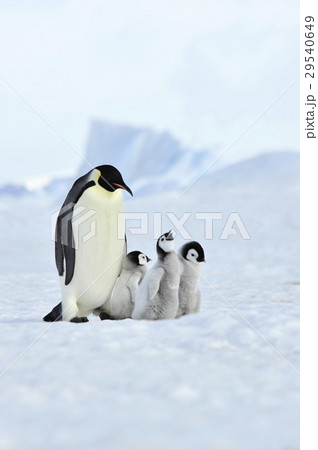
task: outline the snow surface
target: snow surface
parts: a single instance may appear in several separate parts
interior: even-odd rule
[[[1,395],[0,449],[146,449],[287,450],[299,448],[299,340],[298,199],[299,193],[298,154],[285,153],[262,156],[223,169],[212,175],[208,173],[179,198],[183,189],[173,190],[171,185],[160,192],[125,198],[126,212],[146,212],[150,213],[149,236],[133,234],[134,221],[127,221],[128,251],[142,250],[155,261],[155,237],[153,233],[153,212],[193,213],[186,224],[189,235],[203,245],[207,262],[202,268],[202,307],[199,314],[169,321],[151,322],[127,320],[102,322],[93,316],[87,324],[58,323],[46,324],[41,319],[60,299],[51,235],[51,215],[59,208],[65,194],[61,189],[40,192],[24,196],[2,195],[0,199],[1,297],[0,311],[1,329]],[[244,240],[238,233],[223,241],[219,238],[230,212],[238,212],[252,239]],[[215,222],[213,240],[204,239],[203,221],[194,220],[194,212],[222,212],[224,218]],[[133,173],[120,167],[128,186],[136,181]],[[164,232],[173,226],[165,215],[162,220]],[[178,247],[185,241],[179,234],[176,239]],[[147,185],[157,181],[148,176]],[[176,178],[183,172],[175,171]]]

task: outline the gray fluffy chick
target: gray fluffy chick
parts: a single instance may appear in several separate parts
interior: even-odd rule
[[[114,289],[113,294],[110,300],[110,319],[120,319],[131,318],[132,313],[135,303],[135,299],[139,286],[147,271],[147,267],[146,265],[150,260],[146,255],[139,251],[134,251],[127,254],[124,262],[122,271],[118,279]]]
[[[160,236],[157,242],[157,249],[158,259],[155,265],[149,270],[141,284],[136,297],[135,307],[131,318],[138,320],[143,319],[149,320],[170,319],[176,317],[178,306],[178,290],[180,278],[180,267],[176,253],[174,251],[174,233],[170,231]]]
[[[201,266],[200,262],[205,262],[205,257],[203,247],[197,242],[194,241],[187,243],[180,248],[178,252],[178,257],[180,265],[180,271],[179,300],[179,306],[176,318],[180,316],[199,312],[201,301],[201,295],[199,287],[199,281]]]

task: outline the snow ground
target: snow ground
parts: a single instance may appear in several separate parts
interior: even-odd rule
[[[180,215],[183,211],[222,211],[225,219],[230,211],[238,211],[252,238],[248,241],[232,235],[227,241],[218,238],[226,220],[216,223],[214,240],[204,241],[202,222],[189,219],[188,228],[193,238],[200,241],[206,252],[207,264],[203,266],[201,284],[203,301],[200,314],[171,321],[149,322],[127,320],[110,322],[91,317],[88,324],[44,323],[41,318],[59,301],[60,295],[54,263],[50,216],[60,205],[61,198],[42,194],[23,197],[1,197],[1,302],[0,306],[1,372],[8,368],[0,378],[1,390],[0,449],[143,449],[290,450],[299,448],[299,378],[294,369],[299,370],[298,181],[294,175],[281,179],[269,169],[267,179],[262,178],[256,168],[252,183],[245,183],[238,177],[234,188],[223,173],[214,185],[209,177],[204,178],[178,200],[174,191],[143,197],[126,198],[126,211],[153,212],[173,211]],[[154,237],[129,234],[128,236],[128,250],[143,250],[154,260]],[[164,217],[164,227],[172,227]],[[179,235],[177,245],[183,242]]]

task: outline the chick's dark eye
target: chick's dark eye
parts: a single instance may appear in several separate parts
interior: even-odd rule
[[[191,253],[191,256],[195,256],[194,253]]]

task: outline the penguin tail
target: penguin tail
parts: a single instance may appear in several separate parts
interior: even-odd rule
[[[48,322],[62,321],[62,304],[61,302],[53,308],[52,311],[45,316],[43,317],[43,321]]]

